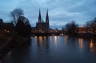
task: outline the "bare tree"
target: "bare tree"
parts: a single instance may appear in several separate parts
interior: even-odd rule
[[[14,9],[11,13],[11,17],[12,15],[13,20],[15,23],[15,25],[19,17],[20,16],[24,15],[23,10],[19,8]]]

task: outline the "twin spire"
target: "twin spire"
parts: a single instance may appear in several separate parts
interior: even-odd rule
[[[39,8],[39,12],[38,23],[41,23],[42,21],[41,12]],[[46,19],[46,23],[49,23],[49,19],[48,10],[47,8]]]

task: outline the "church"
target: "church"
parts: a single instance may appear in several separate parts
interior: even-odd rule
[[[41,11],[39,10],[38,22],[36,24],[36,29],[40,31],[48,31],[49,29],[49,20],[48,9],[47,11],[45,20],[44,22],[41,15]]]

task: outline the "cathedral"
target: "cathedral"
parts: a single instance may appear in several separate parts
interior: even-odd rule
[[[38,22],[36,24],[36,29],[39,30],[44,31],[48,31],[49,29],[49,18],[48,11],[47,9],[46,17],[45,21],[43,21],[40,10],[39,11]]]

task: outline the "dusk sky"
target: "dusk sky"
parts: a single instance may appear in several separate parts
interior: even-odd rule
[[[24,15],[29,19],[31,24],[33,25],[31,26],[35,26],[35,24],[37,21],[39,8],[41,9],[42,17],[45,21],[45,18],[47,7],[49,11],[50,21],[50,25],[53,26],[57,27],[58,26],[64,25],[69,22],[73,20],[77,22],[76,23],[80,24],[81,25],[85,24],[87,20],[88,21],[92,20],[95,16],[96,18],[96,0],[0,0],[0,18],[3,18],[5,22],[6,21],[9,21],[10,19],[10,13],[13,9],[18,8],[22,8],[20,9],[24,10]]]

